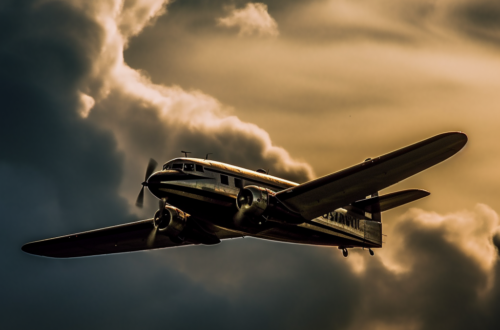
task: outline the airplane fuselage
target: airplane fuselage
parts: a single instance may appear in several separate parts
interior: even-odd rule
[[[177,158],[170,161],[163,166],[163,170],[155,173],[148,179],[148,188],[158,199],[166,199],[168,204],[174,205],[198,220],[206,222],[231,231],[239,233],[243,236],[250,236],[284,242],[330,246],[349,247],[382,247],[382,226],[380,221],[376,221],[370,218],[370,214],[353,214],[345,209],[333,210],[329,213],[311,220],[305,219],[298,224],[291,225],[282,219],[269,217],[258,223],[244,224],[238,223],[235,219],[239,212],[235,201],[241,189],[248,186],[258,186],[276,192],[299,185],[280,178],[215,161],[192,158]]]

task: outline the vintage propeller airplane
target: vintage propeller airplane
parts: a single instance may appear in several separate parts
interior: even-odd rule
[[[145,187],[159,199],[159,209],[151,219],[28,243],[21,248],[26,252],[37,255],[59,258],[79,257],[200,244],[209,245],[217,244],[226,239],[248,236],[284,242],[329,246],[337,246],[347,258],[349,248],[359,247],[367,249],[373,256],[373,248],[382,248],[382,230],[381,213],[429,195],[427,191],[416,189],[406,190],[379,196],[378,192],[447,159],[462,149],[467,142],[467,136],[459,131],[441,134],[376,158],[368,158],[364,162],[303,184],[299,184],[268,175],[264,170],[253,171],[212,160],[183,157],[174,159],[166,163],[161,171],[155,172],[156,162],[151,160],[136,204],[142,207]]]

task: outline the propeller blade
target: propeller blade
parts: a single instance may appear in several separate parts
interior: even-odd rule
[[[148,248],[152,248],[154,246],[154,242],[156,237],[156,232],[157,234],[158,227],[154,227],[150,234],[148,235],[147,242],[147,246]]]
[[[159,200],[159,205],[160,215],[159,213],[160,218],[163,218],[166,202],[167,201],[166,198],[163,198]]]
[[[148,165],[147,170],[146,169],[145,182],[149,178],[156,168],[157,164],[157,162],[153,159],[151,158]]]
[[[148,179],[155,170],[157,165],[157,162],[153,159],[151,158],[148,164],[146,171],[145,177],[145,181],[142,183],[143,185],[139,194],[136,201],[136,206],[141,208],[143,207],[144,197],[144,186],[147,186],[147,181]]]
[[[144,195],[144,186],[143,186],[140,191],[140,192],[136,201],[136,206],[141,208],[143,207]]]

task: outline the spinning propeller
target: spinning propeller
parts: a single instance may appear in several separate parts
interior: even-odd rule
[[[151,175],[154,171],[156,169],[157,163],[154,159],[151,158],[147,167],[145,178],[144,182],[142,183],[142,187],[140,192],[136,201],[136,206],[141,208],[143,207],[144,197],[144,189],[148,184],[147,180]]]
[[[165,211],[166,199],[164,198],[159,200],[159,210],[157,211],[153,220],[153,228],[150,234],[148,235],[146,243],[149,248],[153,247],[156,237],[156,235],[162,221],[164,221],[164,215]],[[144,189],[148,184],[148,180],[155,170],[157,166],[157,162],[151,158],[148,164],[145,175],[145,179],[142,183],[142,187],[140,192],[136,201],[136,206],[142,208],[144,200]]]
[[[147,244],[148,248],[149,248],[153,247],[157,232],[159,228],[162,221],[164,221],[164,216],[166,200],[165,198],[159,200],[159,209],[155,215],[153,221],[153,228],[147,239]]]

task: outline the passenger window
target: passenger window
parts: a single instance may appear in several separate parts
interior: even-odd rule
[[[185,163],[184,166],[184,171],[194,171],[194,166],[195,168],[194,164],[190,163]]]
[[[172,167],[174,169],[181,169],[182,171],[183,165],[182,163],[176,163],[178,164],[173,164]]]
[[[204,172],[203,166],[198,164],[196,164],[196,171],[200,172]]]
[[[241,179],[235,178],[234,180],[234,184],[236,188],[240,188],[241,189],[243,188],[243,184]]]
[[[221,184],[228,185],[229,185],[229,183],[228,176],[224,175],[221,175]]]

